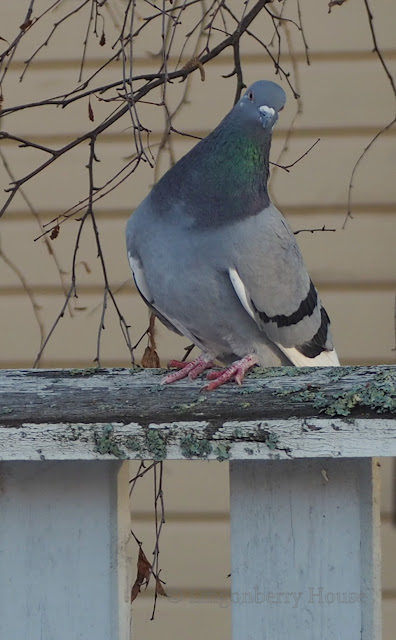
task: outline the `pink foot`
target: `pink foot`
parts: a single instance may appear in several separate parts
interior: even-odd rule
[[[207,379],[214,381],[204,387],[204,390],[211,391],[234,378],[237,383],[241,385],[247,371],[258,363],[258,360],[257,356],[252,354],[247,356],[236,362],[226,369],[219,372],[215,371],[208,374]]]
[[[188,363],[174,360],[169,362],[168,367],[178,367],[180,370],[168,375],[162,380],[162,384],[169,384],[181,379],[188,377],[193,380],[197,378],[205,370],[212,367],[213,363],[209,355],[203,353],[193,361]]]

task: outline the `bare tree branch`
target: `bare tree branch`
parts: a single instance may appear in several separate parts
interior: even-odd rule
[[[39,174],[61,156],[78,146],[85,141],[92,141],[114,124],[126,113],[136,109],[135,105],[153,89],[177,78],[185,79],[192,71],[183,69],[178,71],[154,74],[154,78],[150,79],[143,87],[130,95],[126,100],[125,104],[115,109],[113,115],[107,118],[91,131],[87,132],[53,153],[52,157],[28,174],[14,181],[9,190],[10,194],[0,211],[0,218],[10,205],[21,186]],[[235,47],[242,35],[260,12],[270,0],[258,0],[252,8],[241,21],[233,33],[212,49],[201,57],[200,62],[203,66],[230,46]],[[133,130],[139,139],[141,128],[140,123],[136,123],[132,117]],[[29,140],[19,140],[23,145],[32,146]],[[129,86],[135,78],[129,77]],[[126,78],[123,85],[127,84]],[[3,133],[6,139],[7,134]],[[140,151],[144,153],[141,147]]]

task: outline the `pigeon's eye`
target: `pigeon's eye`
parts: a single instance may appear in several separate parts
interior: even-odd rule
[[[248,99],[252,102],[254,98],[254,95],[252,90],[251,89],[248,93]]]

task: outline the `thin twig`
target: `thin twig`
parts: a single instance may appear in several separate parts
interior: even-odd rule
[[[76,238],[72,259],[71,280],[70,287],[66,294],[65,300],[50,329],[37,355],[33,366],[34,368],[38,366],[42,355],[48,343],[56,329],[60,321],[64,316],[65,311],[67,308],[70,300],[73,296],[77,298],[76,277],[76,266],[78,251],[82,233],[87,218],[86,214],[80,221],[80,223]]]
[[[310,64],[309,51],[309,47],[306,39],[305,32],[303,27],[302,18],[302,14],[300,4],[300,0],[297,0],[297,9],[299,21],[299,27],[304,46],[305,55],[306,59],[306,62],[309,67]]]
[[[292,163],[288,165],[281,165],[273,162],[269,163],[271,164],[286,171],[287,172],[299,162],[306,156],[307,156],[320,140],[320,138],[319,138],[309,147],[310,148],[306,151],[300,156]]]
[[[42,347],[45,337],[45,329],[44,322],[41,315],[41,307],[37,301],[34,293],[32,289],[21,270],[17,265],[5,252],[2,246],[0,244],[0,258],[16,276],[20,282],[24,291],[28,297],[32,307],[33,313],[39,329],[40,337],[40,348]]]
[[[294,230],[294,235],[297,235],[304,232],[312,233],[312,234],[316,232],[336,232],[336,229],[330,229],[325,227],[325,225],[322,225],[324,226],[320,228],[308,229],[302,229],[295,231]]]
[[[61,266],[58,258],[51,242],[48,237],[44,237],[43,240],[49,254],[54,262],[59,278],[64,295],[67,296],[67,287],[65,281],[65,273]],[[34,206],[32,202],[25,192],[25,191],[22,187],[19,192],[42,233],[44,232],[44,227],[39,213]],[[11,180],[14,181],[15,177],[6,157],[5,156],[2,149],[0,149],[0,157],[7,173]],[[71,317],[74,315],[70,304],[68,307],[68,311]]]
[[[379,138],[396,123],[396,114],[389,123],[377,132],[366,146],[356,161],[352,171],[348,187],[348,196],[347,213],[342,228],[344,230],[349,219],[352,219],[352,192],[354,184],[354,178],[357,170],[361,162],[366,154]],[[386,63],[379,47],[374,27],[374,17],[370,8],[368,0],[363,0],[366,10],[373,46],[373,50],[377,56],[390,84],[396,104],[396,86],[395,81]]]

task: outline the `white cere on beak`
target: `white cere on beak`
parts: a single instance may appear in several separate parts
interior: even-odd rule
[[[274,116],[275,112],[275,110],[265,105],[259,107],[259,110],[261,113],[269,115],[270,117]]]

